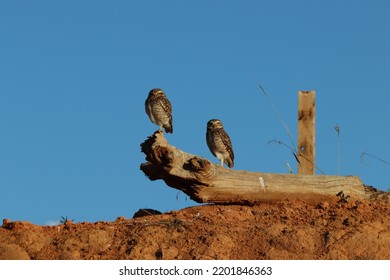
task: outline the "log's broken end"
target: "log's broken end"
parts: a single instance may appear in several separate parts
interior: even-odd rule
[[[204,200],[198,196],[200,187],[204,186],[208,186],[208,182],[215,176],[215,167],[209,160],[184,152],[169,144],[165,138],[163,132],[158,130],[141,144],[141,150],[146,156],[146,162],[141,164],[140,168],[150,180],[155,180],[162,179],[169,186],[180,190],[189,195],[191,199],[197,202],[204,202]]]
[[[147,163],[142,163],[140,166],[140,170],[142,170],[147,177],[152,181],[162,179],[162,173],[160,169],[155,165],[149,162],[145,162]]]
[[[173,156],[170,153],[169,149],[166,148],[170,146],[164,136],[163,132],[161,130],[157,130],[154,134],[148,137],[141,145],[141,150],[146,156],[146,160],[155,164],[164,166],[169,165],[172,161]]]

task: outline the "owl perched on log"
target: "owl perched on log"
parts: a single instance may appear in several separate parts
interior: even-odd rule
[[[152,122],[160,126],[160,130],[162,130],[162,126],[165,129],[166,133],[173,133],[172,118],[172,107],[170,102],[167,98],[164,92],[160,88],[155,88],[150,91],[147,98],[145,102],[145,110],[149,117]]]
[[[207,144],[211,152],[215,157],[221,161],[221,165],[222,167],[224,162],[228,167],[232,168],[234,165],[234,155],[232,145],[230,138],[224,129],[221,121],[217,119],[213,119],[207,122],[207,127],[206,138]]]

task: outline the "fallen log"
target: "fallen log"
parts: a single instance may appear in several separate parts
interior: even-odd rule
[[[369,197],[360,178],[356,176],[301,175],[297,174],[275,174],[234,170],[223,167],[199,156],[187,153],[169,144],[162,131],[157,131],[141,144],[141,150],[146,156],[146,162],[141,164],[140,168],[150,180],[164,180],[167,185],[184,192],[193,200],[200,203],[218,203],[222,204],[249,203],[281,200],[287,198],[300,198],[308,200],[314,200],[324,195],[336,195],[349,196],[357,199]]]

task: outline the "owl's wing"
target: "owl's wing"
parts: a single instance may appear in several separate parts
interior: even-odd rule
[[[226,149],[229,154],[230,158],[233,163],[234,160],[234,154],[232,145],[231,140],[229,136],[226,132],[227,131],[222,130],[220,131],[221,135],[221,138],[223,143],[226,148]]]
[[[172,113],[172,107],[170,102],[169,99],[165,98],[159,98],[158,102],[159,102],[160,105],[163,109],[165,113],[167,113],[170,117],[171,119]]]
[[[166,97],[162,97],[157,100],[157,101],[160,106],[162,109],[165,116],[166,117],[163,117],[168,119],[168,124],[166,123],[164,123],[163,127],[167,133],[171,133],[173,132],[173,128],[172,123],[173,123],[172,116],[172,107],[170,102]]]

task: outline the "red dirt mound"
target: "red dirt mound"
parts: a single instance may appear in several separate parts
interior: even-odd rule
[[[26,222],[4,220],[0,233],[0,259],[158,259],[390,259],[390,210],[387,194],[370,200],[355,200],[338,197],[325,197],[321,202],[311,203],[301,200],[287,200],[275,203],[266,203],[250,206],[228,205],[209,205],[193,207],[162,214],[146,209],[138,212],[137,218],[129,219],[121,217],[112,222],[76,223],[69,221],[57,226],[39,226]]]

